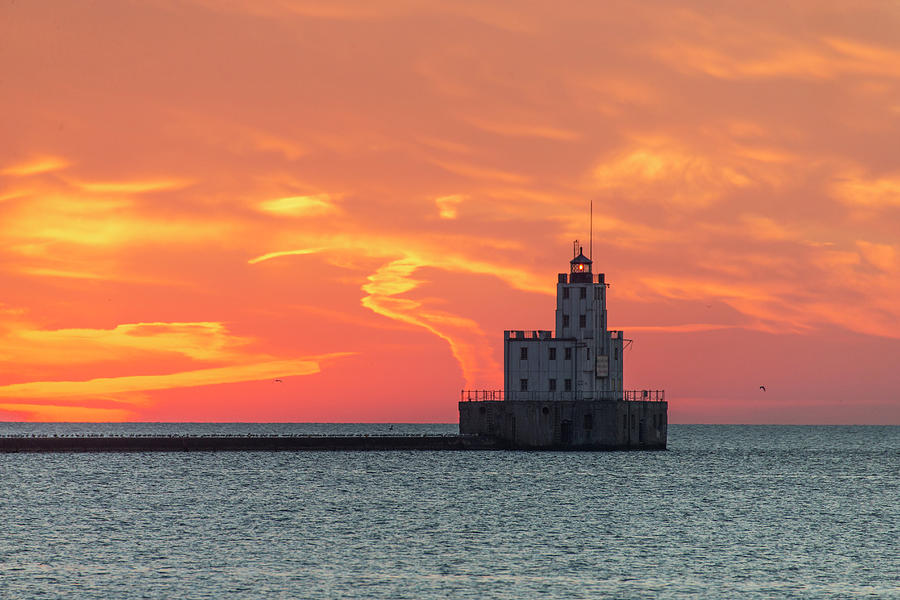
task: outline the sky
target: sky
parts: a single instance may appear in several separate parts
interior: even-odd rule
[[[757,3],[685,0],[633,2],[292,0],[102,0],[83,2],[2,0],[0,27],[0,419],[40,421],[215,421],[456,422],[460,389],[500,389],[504,329],[553,329],[556,274],[567,271],[575,238],[588,247],[592,202],[594,271],[607,274],[609,325],[634,340],[624,356],[626,389],[665,389],[671,423],[900,423],[900,4],[890,1]]]

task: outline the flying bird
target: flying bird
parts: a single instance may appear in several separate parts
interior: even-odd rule
[[[279,383],[283,383],[283,380],[281,379],[274,379],[274,382]]]
[[[760,389],[765,392],[766,390],[766,388],[763,384],[762,386],[761,384]]]

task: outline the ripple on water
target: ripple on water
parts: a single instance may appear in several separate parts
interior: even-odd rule
[[[222,597],[561,598],[607,596],[622,597],[834,598],[899,596],[897,560],[900,428],[672,426],[668,453],[385,452],[68,454],[1,454],[0,597]],[[311,426],[227,424],[225,432],[214,424],[200,427],[204,433],[288,433],[306,431],[345,433],[376,426]],[[168,433],[165,425],[139,425],[153,433]],[[444,432],[449,426],[423,426],[421,431]],[[190,425],[174,425],[171,431],[184,432]],[[417,426],[395,426],[415,433]]]

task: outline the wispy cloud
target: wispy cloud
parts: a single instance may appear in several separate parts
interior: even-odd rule
[[[271,252],[253,258],[248,260],[248,264],[256,264],[260,262],[282,257],[289,256],[306,255],[319,253],[325,250],[324,248],[303,248],[292,250]]]
[[[680,148],[670,141],[659,140],[646,145],[641,145],[602,162],[594,167],[592,174],[595,187],[604,190],[611,190],[662,203],[671,202],[686,206],[703,207],[717,200],[730,191],[746,187],[752,183],[751,179],[737,168],[710,156]]]
[[[258,205],[261,211],[282,216],[299,217],[318,216],[337,213],[338,209],[334,202],[334,198],[327,194],[320,194],[309,196],[293,196],[263,201]]]
[[[63,158],[51,156],[44,156],[24,162],[11,165],[0,169],[0,175],[13,176],[21,177],[46,173],[63,169],[70,165],[70,162]]]
[[[879,177],[867,176],[857,171],[851,170],[837,176],[831,187],[832,194],[843,202],[852,205],[872,208],[900,206],[900,175],[887,175]]]
[[[399,296],[416,288],[420,282],[411,277],[420,266],[409,259],[401,259],[387,264],[368,277],[368,283],[362,286],[367,295],[361,299],[362,305],[380,315],[415,326],[423,328],[447,342],[462,371],[467,386],[473,387],[496,378],[497,365],[492,356],[486,335],[475,321],[445,312],[426,308],[422,302]]]
[[[320,360],[342,357],[347,354],[332,354],[332,355],[290,360],[277,360],[245,365],[237,365],[155,375],[140,375],[98,378],[81,381],[37,381],[0,386],[0,397],[11,398],[70,398],[189,387],[262,380],[290,376],[310,375],[320,372]]]
[[[136,194],[178,189],[191,185],[191,180],[162,178],[163,179],[154,179],[131,181],[75,181],[74,185],[78,188],[87,192],[117,194]]]
[[[442,196],[435,199],[435,203],[439,211],[439,216],[443,219],[456,219],[459,205],[465,200],[465,196],[459,195],[450,195],[448,196]]]
[[[527,176],[512,172],[480,165],[442,160],[430,160],[435,165],[450,172],[463,176],[481,180],[489,180],[507,183],[525,183],[530,180]]]

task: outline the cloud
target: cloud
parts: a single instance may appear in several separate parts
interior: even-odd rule
[[[67,189],[36,190],[28,196],[19,199],[0,224],[0,233],[6,240],[18,242],[9,249],[32,249],[35,256],[50,256],[54,248],[48,245],[58,244],[94,247],[131,245],[136,246],[149,243],[201,243],[213,237],[218,237],[231,227],[230,223],[187,214],[183,214],[174,219],[147,213],[139,203],[126,195],[118,195],[129,186],[117,184],[109,189],[110,195],[89,193]],[[58,270],[58,265],[32,265],[32,268]],[[152,186],[141,189],[149,192]]]
[[[191,185],[191,181],[183,179],[173,179],[163,178],[149,180],[127,181],[77,181],[73,182],[76,187],[87,192],[110,194],[136,194],[179,189]]]
[[[866,261],[873,266],[885,272],[892,272],[896,270],[898,265],[897,258],[898,254],[897,249],[894,245],[874,243],[862,240],[857,240],[856,244],[861,254]]]
[[[43,268],[21,267],[20,272],[30,275],[45,277],[55,277],[75,279],[97,280],[108,279],[112,275],[84,271],[66,270],[61,269]]]
[[[486,119],[474,117],[464,117],[465,121],[482,130],[500,135],[518,138],[539,138],[558,141],[572,141],[577,140],[582,137],[578,132],[556,127],[529,122],[510,122],[494,119]]]
[[[308,196],[293,196],[264,201],[259,204],[259,208],[264,212],[282,216],[299,217],[319,216],[337,213],[338,209],[333,203],[334,199],[328,193]]]
[[[451,352],[461,368],[467,387],[475,387],[493,379],[498,367],[490,351],[489,340],[478,324],[473,320],[448,313],[427,308],[423,302],[397,297],[416,288],[421,283],[411,276],[420,267],[409,259],[400,259],[384,265],[371,275],[363,288],[367,295],[362,298],[361,304],[379,315],[425,329],[448,343]]]
[[[704,207],[719,199],[724,193],[751,185],[751,179],[734,167],[697,152],[692,152],[668,142],[659,142],[655,144],[635,147],[602,162],[593,168],[592,175],[595,189],[612,190],[634,197],[649,199],[662,203],[671,202],[690,207]]]
[[[12,384],[0,386],[0,398],[40,398],[44,399],[81,397],[212,385],[271,379],[290,376],[310,375],[320,372],[320,361],[345,356],[347,352],[301,359],[268,361],[253,364],[237,365],[155,375],[139,375],[116,377],[106,377],[80,381],[38,381]]]
[[[423,328],[446,342],[458,364],[468,385],[480,385],[495,379],[498,367],[492,353],[492,344],[477,322],[449,311],[435,309],[422,300],[415,300],[404,296],[420,287],[425,282],[415,277],[416,273],[425,268],[433,268],[453,272],[493,276],[518,289],[547,295],[556,293],[553,288],[547,286],[544,275],[526,271],[514,262],[515,252],[507,263],[494,252],[494,260],[485,260],[480,249],[490,239],[478,238],[436,241],[433,237],[396,239],[362,235],[328,236],[329,247],[271,252],[251,259],[251,265],[273,258],[322,252],[332,248],[374,257],[391,259],[366,277],[366,281],[361,287],[364,294],[360,301],[362,305],[377,314],[408,325]],[[324,241],[324,237],[309,239],[314,243]]]
[[[509,183],[515,183],[520,184],[528,182],[529,178],[523,175],[481,165],[456,162],[433,159],[429,162],[452,173],[468,178],[479,180],[488,180]]]
[[[725,13],[709,16],[688,9],[661,14],[672,18],[672,25],[661,40],[645,43],[648,52],[658,60],[682,72],[694,71],[725,80],[787,78],[805,80],[830,80],[850,75],[863,75],[900,78],[900,50],[870,41],[830,35],[818,35],[813,31],[798,32],[799,28],[790,24],[790,19],[775,24],[771,18],[760,20],[741,18]]]
[[[443,196],[435,199],[435,202],[439,211],[439,216],[443,219],[456,219],[459,205],[465,200],[465,196],[459,195],[452,195],[448,196]]]
[[[234,360],[242,356],[239,349],[249,343],[251,339],[232,335],[221,322],[146,322],[121,324],[109,329],[74,328],[49,330],[32,328],[14,321],[0,337],[0,356],[15,357],[19,364],[59,365],[64,364],[88,364],[101,361],[129,360],[137,353],[178,355],[198,361],[213,361]]]
[[[900,50],[853,39],[828,36],[821,39],[840,55],[841,59],[836,61],[840,69],[846,72],[876,75],[894,78],[900,78]]]
[[[59,157],[45,156],[22,163],[16,164],[0,169],[0,175],[15,176],[19,177],[42,174],[63,169],[72,164],[65,159]]]
[[[849,170],[838,176],[832,184],[831,189],[832,195],[844,203],[861,207],[874,208],[900,206],[900,176],[867,177],[857,170]]]
[[[325,248],[304,248],[292,250],[271,252],[253,258],[248,260],[248,264],[255,264],[269,260],[286,256],[305,255],[320,253],[328,249]]]

